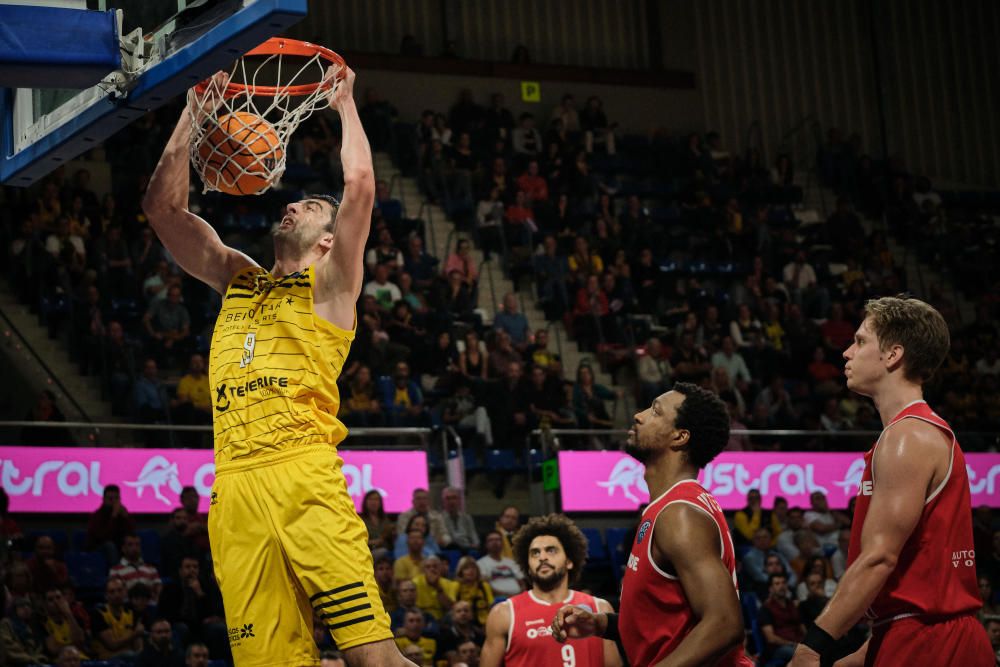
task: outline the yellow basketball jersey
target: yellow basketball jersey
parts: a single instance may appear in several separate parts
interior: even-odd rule
[[[277,279],[261,267],[250,267],[239,273],[228,285],[213,333],[209,369],[213,392],[215,459],[217,465],[238,459],[323,443],[335,446],[347,436],[347,429],[337,418],[340,400],[337,382],[355,333],[335,326],[315,314],[313,304],[314,266]]]

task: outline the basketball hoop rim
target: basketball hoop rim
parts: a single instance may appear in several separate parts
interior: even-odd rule
[[[341,70],[337,78],[342,80],[346,62],[343,57],[330,49],[310,42],[278,37],[273,37],[248,52],[243,56],[263,56],[286,55],[305,57],[319,56],[331,64],[340,66]],[[281,87],[277,86],[252,86],[241,83],[229,82],[223,94],[226,99],[242,94],[266,96],[275,96],[279,94],[287,94],[293,96],[303,96],[312,94],[323,84],[320,82]],[[196,84],[195,89],[198,94],[205,94],[211,78]]]

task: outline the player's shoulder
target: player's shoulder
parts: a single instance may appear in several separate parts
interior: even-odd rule
[[[514,598],[518,596],[513,596],[505,601],[494,605],[490,610],[487,617],[486,629],[488,634],[495,632],[499,632],[506,633],[512,621],[512,616],[514,605]]]
[[[653,542],[669,556],[674,557],[696,550],[696,546],[707,540],[718,540],[719,528],[713,516],[705,506],[689,501],[675,501],[663,507],[655,519]]]
[[[952,438],[946,429],[947,425],[943,423],[938,424],[921,417],[904,417],[886,427],[881,441],[876,451],[876,455],[883,459],[889,456],[905,456],[910,457],[933,456],[949,448],[952,443]]]

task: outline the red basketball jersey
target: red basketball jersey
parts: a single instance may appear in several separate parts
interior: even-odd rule
[[[660,661],[673,652],[694,626],[696,621],[680,581],[674,576],[660,569],[652,560],[651,547],[653,531],[658,516],[669,504],[686,503],[707,514],[718,526],[721,543],[720,557],[728,570],[736,587],[736,560],[731,537],[724,515],[715,498],[694,480],[684,480],[674,485],[657,499],[651,501],[641,518],[641,522],[632,546],[622,585],[619,632],[630,663],[634,667],[646,667]],[[738,647],[714,663],[719,667],[751,667],[753,663],[745,656],[742,647]]]
[[[895,569],[873,602],[866,615],[875,622],[916,615],[944,617],[972,613],[980,609],[982,604],[978,591],[973,543],[970,488],[964,455],[949,425],[923,401],[917,401],[905,407],[885,429],[903,419],[917,419],[930,423],[942,430],[951,441],[951,460],[947,476],[925,501],[922,516],[904,546]],[[871,495],[876,476],[873,466],[874,454],[884,434],[885,430],[865,456],[865,466],[857,499],[847,563],[853,563],[860,553],[862,528],[871,502]]]
[[[577,591],[570,591],[570,595],[563,602],[550,604],[538,598],[529,590],[512,597],[507,602],[510,608],[511,620],[504,660],[505,667],[537,667],[542,665],[557,667],[603,667],[603,640],[596,637],[584,639],[571,639],[561,645],[552,638],[551,625],[559,609],[566,605],[580,606],[597,613],[597,598]]]

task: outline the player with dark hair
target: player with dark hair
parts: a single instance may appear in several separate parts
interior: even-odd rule
[[[364,250],[370,226],[375,190],[372,156],[353,97],[354,73],[349,68],[337,73],[344,78],[327,93],[329,105],[342,119],[343,200],[316,194],[288,205],[273,232],[275,265],[268,271],[241,252],[225,245],[211,226],[189,210],[189,145],[193,122],[188,109],[182,113],[149,184],[143,208],[161,242],[183,269],[224,296],[212,339],[209,374],[214,391],[215,476],[208,525],[216,578],[223,594],[231,647],[237,665],[316,665],[320,657],[313,636],[313,617],[321,619],[352,665],[409,665],[396,648],[374,576],[366,529],[348,493],[337,446],[347,436],[347,428],[336,418],[341,400],[336,383],[355,336],[357,322],[355,305],[362,288]]]
[[[867,452],[856,505],[847,562],[848,566],[831,601],[809,629],[790,664],[801,667],[828,662],[836,640],[867,615],[873,633],[866,646],[837,665],[955,665],[989,667],[995,664],[988,636],[975,615],[982,605],[977,584],[969,481],[964,456],[951,427],[924,402],[922,388],[945,359],[950,345],[948,325],[938,310],[920,300],[904,297],[884,297],[867,302],[864,319],[844,355],[848,389],[873,399],[885,427],[874,446]]]
[[[569,665],[583,667],[620,667],[621,659],[615,644],[595,637],[573,640],[561,646],[550,640],[550,625],[560,605],[571,604],[596,612],[611,612],[612,608],[606,601],[570,589],[570,585],[576,583],[583,572],[588,552],[587,539],[576,525],[563,514],[552,514],[532,519],[518,531],[513,540],[514,557],[521,569],[528,574],[533,588],[494,606],[487,619],[486,638],[480,660],[481,667],[534,667],[538,665]]]
[[[725,405],[714,393],[692,384],[676,383],[671,391],[657,397],[649,408],[635,415],[625,451],[645,466],[645,477],[651,497],[632,545],[622,585],[620,614],[596,613],[571,603],[559,610],[552,624],[553,637],[560,642],[582,637],[620,638],[632,667],[649,667],[653,665],[702,665],[750,667],[753,663],[743,654],[744,629],[735,578],[736,556],[725,517],[715,498],[697,482],[698,471],[714,459],[728,443],[730,419]]]

